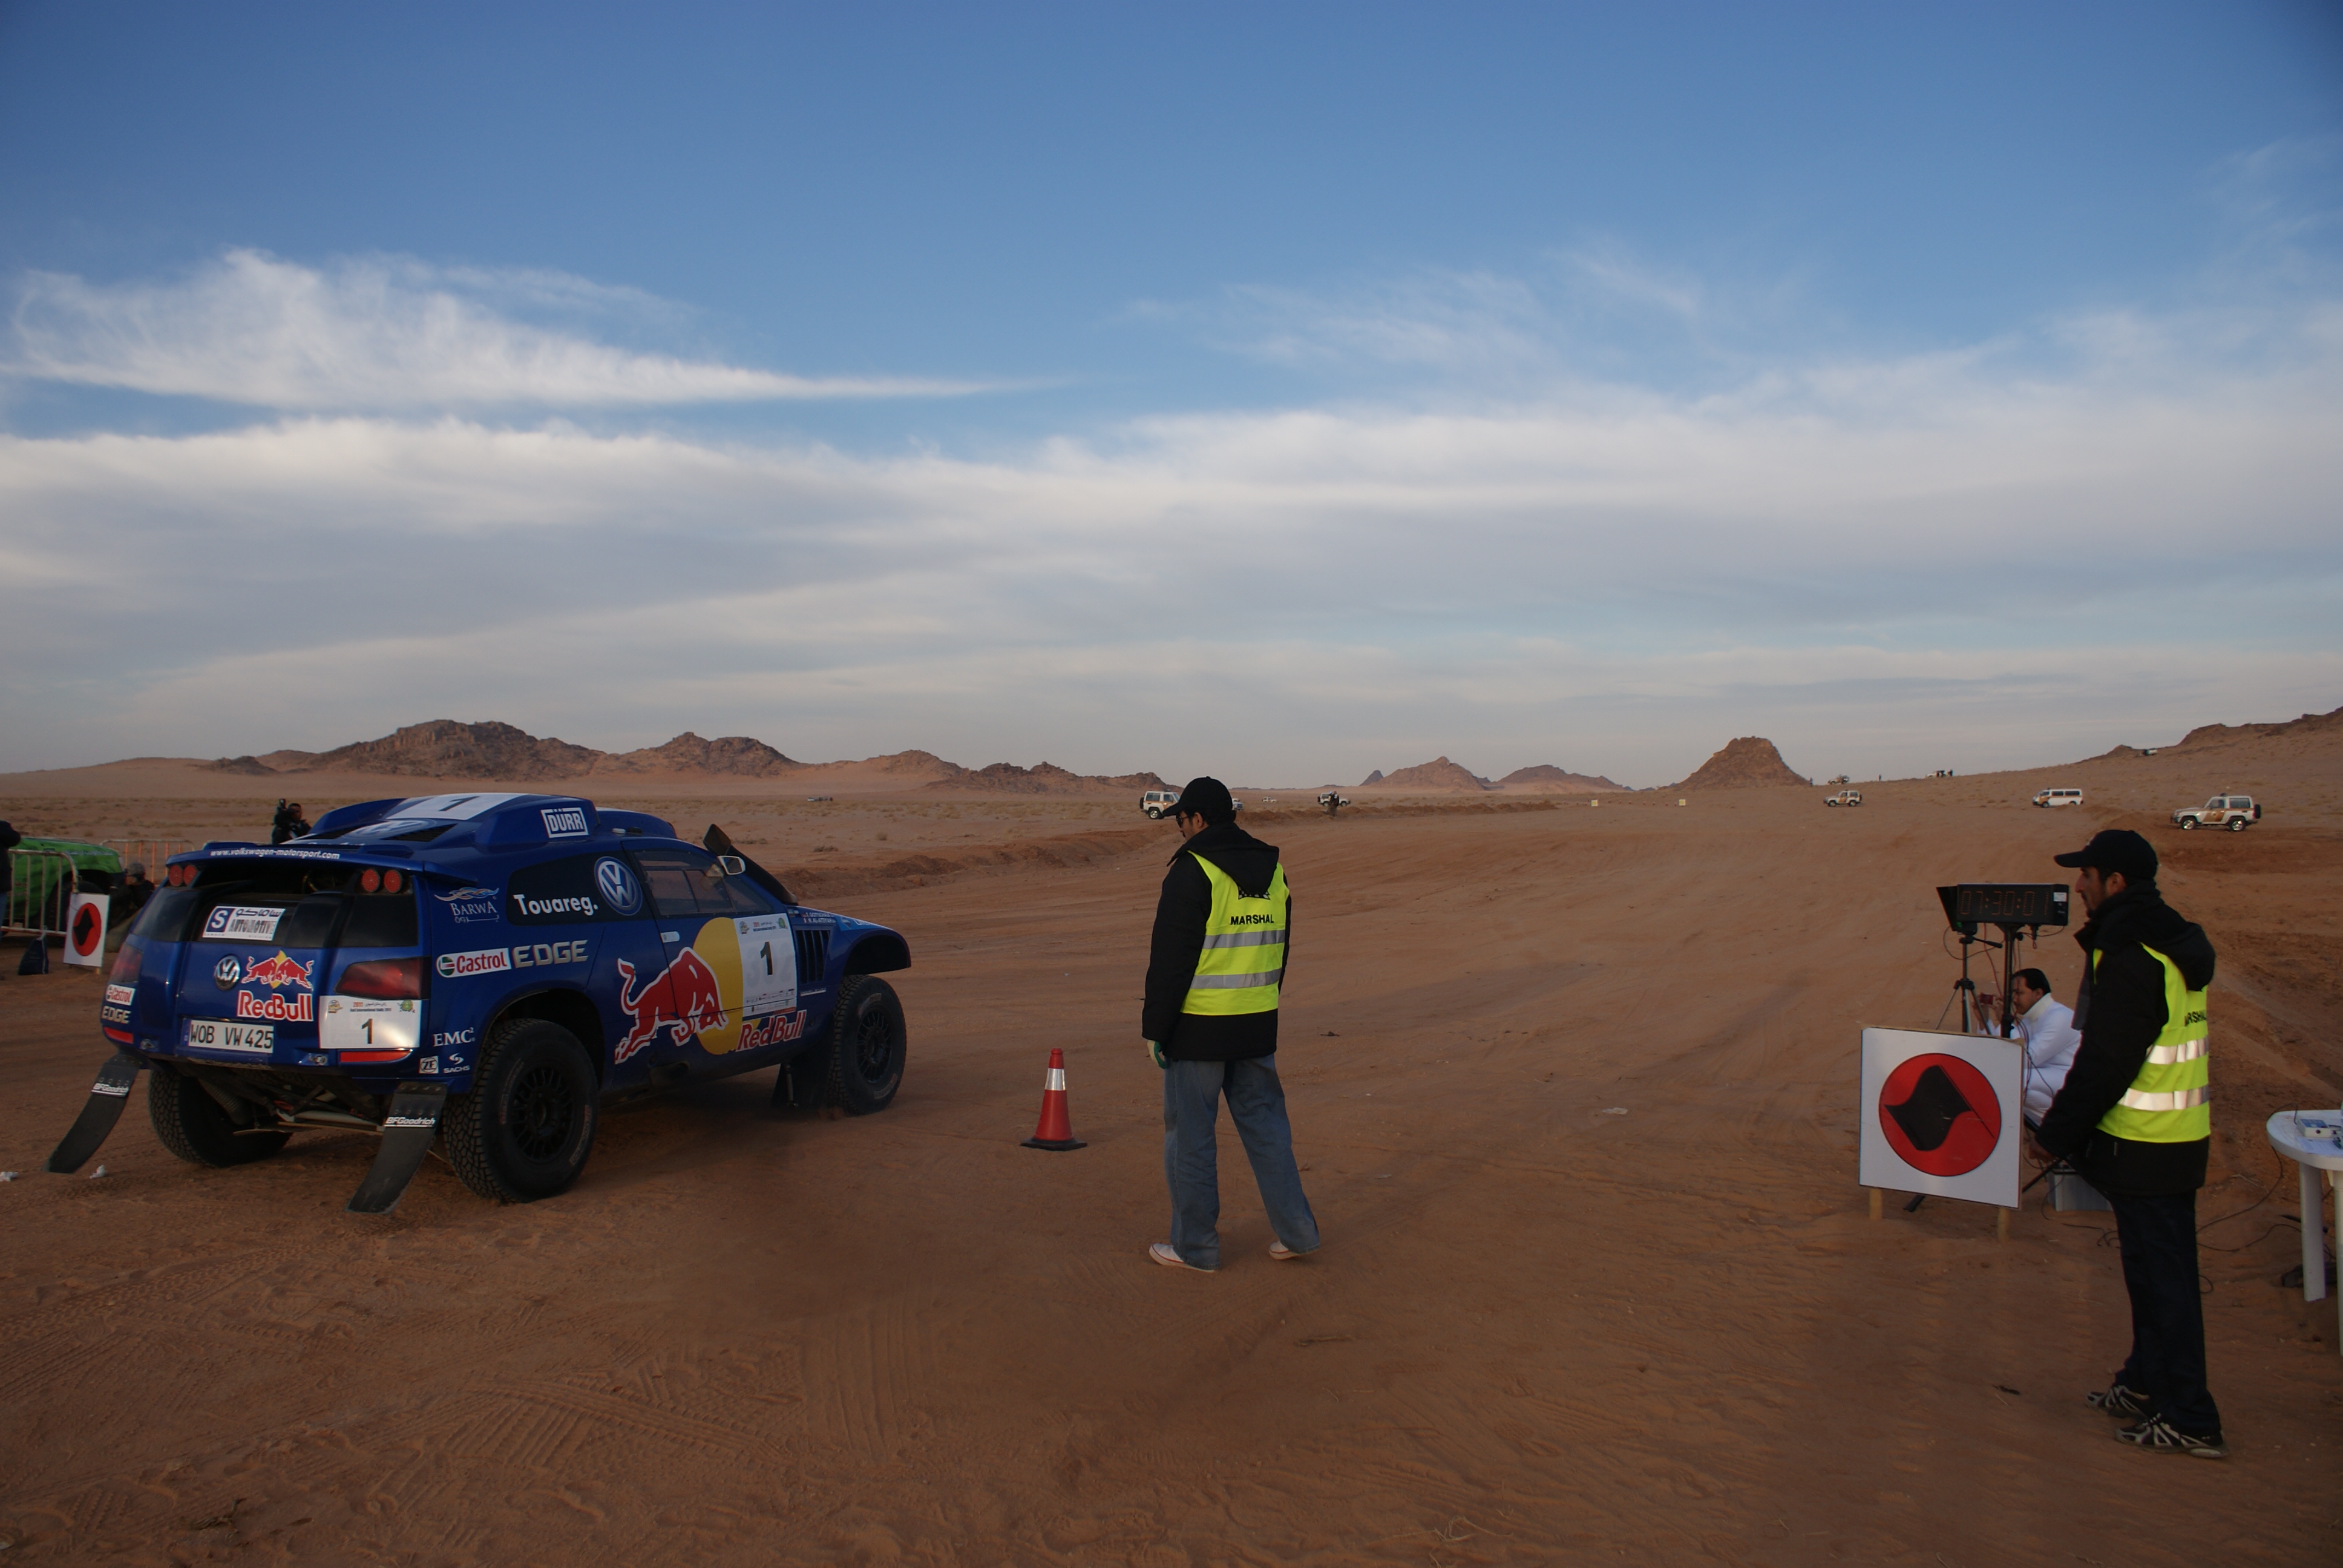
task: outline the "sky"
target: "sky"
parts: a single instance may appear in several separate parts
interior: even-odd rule
[[[0,3],[0,770],[337,746],[428,719],[497,719],[604,749],[747,733],[808,761],[925,748],[952,759],[1307,785],[1448,756],[1483,776],[1547,762],[1644,787],[1681,779],[1733,736],[1764,734],[1816,779],[2038,765],[2343,704],[2343,16],[2328,3],[1804,5],[216,5]]]

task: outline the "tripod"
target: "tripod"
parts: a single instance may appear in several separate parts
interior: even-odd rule
[[[1957,1001],[1960,1010],[1959,1031],[1966,1034],[1987,1020],[1976,1005],[1977,987],[1969,975],[1972,946],[2002,950],[2006,944],[1975,935],[1974,928],[1962,928],[1960,936],[1962,968],[1961,977],[1954,983],[1952,997],[1948,998],[1936,1020],[1936,1028],[1940,1030],[1946,1016]],[[2004,1033],[2007,1032],[2007,1000],[2004,996]],[[2015,933],[2005,932],[2014,943]],[[2005,994],[2008,988],[2005,982],[2003,989]]]

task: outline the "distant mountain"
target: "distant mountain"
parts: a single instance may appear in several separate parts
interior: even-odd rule
[[[1154,772],[1118,776],[1082,776],[1044,762],[1031,769],[1003,763],[972,770],[922,750],[909,750],[860,762],[818,764],[802,763],[752,738],[736,736],[708,740],[689,730],[660,746],[614,754],[533,736],[508,723],[436,720],[400,729],[389,736],[317,753],[291,749],[218,760],[204,765],[212,771],[255,776],[341,772],[427,778],[534,780],[646,775],[752,778],[811,774],[824,782],[842,775],[925,779],[927,788],[974,793],[1092,793],[1106,789],[1139,791],[1166,788]]]
[[[2253,739],[2286,738],[2343,729],[2343,707],[2326,714],[2305,714],[2290,721],[2234,725],[2218,724],[2201,726],[2187,732],[2173,749],[2217,748]]]
[[[1443,755],[1429,762],[1397,770],[1379,779],[1383,788],[1473,792],[1480,792],[1493,788],[1488,781],[1470,772]]]
[[[530,779],[582,776],[608,754],[550,739],[538,739],[513,726],[494,721],[474,724],[438,720],[402,728],[387,738],[347,745],[322,754],[288,750],[211,764],[218,771],[252,772],[251,763],[275,773],[348,772],[423,777]]]
[[[1356,788],[1364,788],[1379,784],[1384,781],[1384,776],[1381,769],[1376,769],[1371,772]]]
[[[1669,789],[1748,788],[1790,785],[1806,786],[1809,781],[1788,768],[1772,741],[1755,736],[1735,739],[1710,758],[1697,771]]]
[[[756,777],[794,772],[806,767],[760,741],[746,737],[727,737],[709,742],[688,731],[661,746],[617,755],[598,754],[589,770],[595,774],[638,772],[674,773],[679,772]]]
[[[1121,776],[1083,776],[1043,761],[1031,769],[1003,763],[992,764],[980,769],[956,769],[954,775],[928,783],[925,789],[951,792],[1043,794],[1088,793],[1101,789],[1161,790],[1170,787],[1152,771]]]
[[[1518,769],[1496,782],[1501,789],[1545,789],[1576,792],[1590,790],[1621,790],[1626,788],[1604,777],[1584,775],[1565,770],[1552,765],[1536,765]]]

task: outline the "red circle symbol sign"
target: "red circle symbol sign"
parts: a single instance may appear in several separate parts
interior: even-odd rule
[[[71,937],[75,952],[85,957],[94,954],[102,927],[95,906],[85,903],[76,911],[72,922]]]
[[[1978,1168],[1992,1154],[1999,1141],[2002,1119],[1998,1098],[1983,1074],[1966,1060],[1950,1054],[1926,1053],[1909,1058],[1888,1074],[1878,1097],[1878,1112],[1883,1132],[1897,1156],[1920,1171],[1938,1177],[1959,1176]]]

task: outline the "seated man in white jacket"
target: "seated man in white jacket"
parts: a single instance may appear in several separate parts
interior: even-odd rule
[[[2029,1126],[2038,1123],[2064,1083],[2079,1041],[2071,1009],[2051,998],[2047,977],[2038,969],[2018,970],[2010,981],[2015,1039],[2025,1048],[2024,1115]],[[1998,999],[1986,992],[1978,998],[1986,1020],[1976,1031],[1981,1035],[2000,1036]]]

